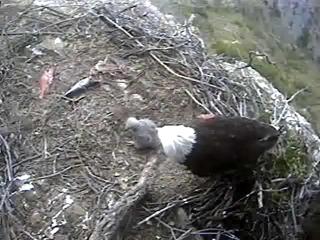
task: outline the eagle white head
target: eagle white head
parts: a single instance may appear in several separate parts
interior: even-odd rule
[[[156,125],[152,120],[148,119],[141,119],[139,120],[133,117],[129,117],[126,122],[126,129],[131,130],[135,141],[135,146],[140,149],[151,148],[157,148],[161,144],[164,152],[167,157],[180,163],[184,163],[186,157],[191,151],[196,139],[195,129],[181,125],[164,126],[159,128]]]

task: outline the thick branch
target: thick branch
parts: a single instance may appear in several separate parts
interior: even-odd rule
[[[117,231],[127,216],[127,213],[139,203],[147,193],[148,186],[152,183],[157,167],[161,161],[158,156],[152,155],[150,159],[146,164],[143,170],[140,178],[137,184],[129,191],[120,198],[114,205],[111,209],[106,212],[106,213],[97,224],[94,230],[89,239],[90,240],[97,240],[102,239],[102,235],[104,235],[104,239],[108,239],[109,240],[114,239],[118,231]]]

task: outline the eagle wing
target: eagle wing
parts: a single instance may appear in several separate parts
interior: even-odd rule
[[[277,130],[271,126],[252,119],[237,117],[228,118],[222,117],[215,117],[215,118],[197,123],[195,127],[197,136],[197,146],[194,150],[193,155],[189,157],[191,159],[189,166],[199,172],[210,169],[219,170],[248,166],[255,164],[258,158],[262,153],[270,148],[275,144],[279,134]]]
[[[199,122],[197,125],[198,132],[202,132],[208,136],[211,140],[217,139],[221,141],[232,142],[236,144],[238,143],[242,145],[245,143],[255,143],[273,140],[279,136],[279,132],[275,128],[270,125],[252,119],[241,117],[233,117],[229,118],[223,117],[216,117],[209,120]]]

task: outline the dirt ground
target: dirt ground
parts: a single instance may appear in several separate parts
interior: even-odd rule
[[[123,57],[128,49],[118,45],[116,41],[101,29],[96,35],[88,36],[81,31],[75,32],[83,26],[74,24],[64,28],[66,35],[43,35],[18,51],[14,58],[14,74],[9,75],[1,81],[1,95],[0,126],[14,135],[10,137],[20,143],[15,146],[17,156],[16,167],[16,176],[25,176],[25,184],[31,184],[33,188],[29,190],[20,189],[14,196],[15,210],[22,228],[12,232],[19,232],[15,239],[86,239],[102,210],[111,207],[117,199],[135,184],[146,161],[146,154],[137,152],[133,147],[130,136],[124,129],[124,122],[128,116],[147,117],[156,121],[159,125],[172,123],[187,124],[191,122],[195,115],[201,112],[184,91],[188,84],[168,74],[156,63],[148,57],[142,56]],[[159,174],[148,198],[147,202],[160,202],[186,192],[199,184],[199,180],[174,163],[166,161],[160,167]],[[113,67],[110,71],[96,76],[96,80],[100,81],[100,87],[88,91],[75,100],[69,101],[61,97],[74,84],[89,75],[91,69],[98,62],[106,59]],[[149,222],[130,234],[126,239],[169,239],[168,230],[162,231],[161,227]],[[43,99],[39,99],[39,79],[45,68],[57,63],[56,76],[48,94]],[[135,221],[141,220],[150,213],[140,209],[137,216],[133,216]],[[42,51],[41,55],[34,54],[35,50]],[[17,9],[11,9],[13,13],[18,13]]]

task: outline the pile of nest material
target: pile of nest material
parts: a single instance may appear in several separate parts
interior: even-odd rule
[[[175,22],[172,17],[164,15],[151,5],[149,1],[119,1],[113,0],[93,6],[82,7],[81,11],[85,13],[86,20],[107,26],[111,33],[117,33],[113,41],[127,47],[128,51],[124,57],[146,56],[159,65],[163,71],[192,86],[186,93],[201,110],[228,116],[245,116],[267,122],[278,128],[284,127],[285,131],[275,152],[264,157],[270,164],[263,164],[259,170],[257,183],[252,192],[237,204],[227,201],[232,194],[232,189],[218,179],[208,182],[181,196],[175,196],[166,202],[146,206],[151,215],[140,222],[139,226],[146,222],[163,217],[171,211],[173,207],[180,207],[190,220],[193,229],[179,229],[163,224],[182,239],[192,236],[199,236],[212,238],[227,237],[234,239],[293,239],[298,235],[304,203],[309,197],[310,190],[317,189],[318,164],[320,160],[319,139],[308,122],[289,105],[294,96],[287,99],[259,74],[244,63],[234,61],[230,62],[222,56],[207,56],[204,42],[197,35],[190,19],[182,25]],[[8,144],[11,139],[1,139],[1,153],[5,162],[6,176],[1,187],[3,199],[1,207],[10,211],[12,207],[7,196],[11,190],[15,156],[11,152]],[[136,187],[126,194],[107,213],[124,216],[123,212],[128,209],[129,200],[136,201],[137,191],[145,189],[143,178]],[[100,239],[99,234],[119,230],[113,219],[107,219],[102,216],[95,227],[95,234],[91,235],[91,239]],[[6,67],[1,73],[6,74]]]

